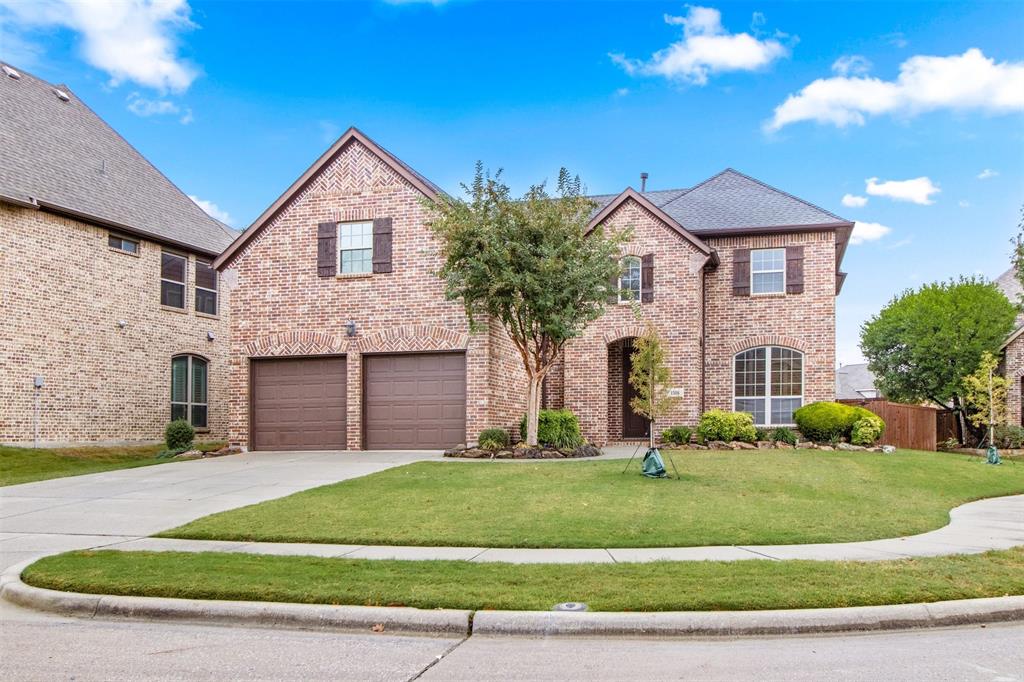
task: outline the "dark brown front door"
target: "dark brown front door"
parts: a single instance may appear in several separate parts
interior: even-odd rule
[[[258,450],[329,450],[346,448],[346,361],[344,357],[254,359],[251,364],[251,448]]]
[[[466,365],[464,353],[419,353],[411,354],[363,355],[364,391],[364,446],[368,449],[438,449],[449,448],[466,441]]]
[[[631,372],[633,346],[631,339],[623,342],[623,399],[622,403],[623,425],[623,438],[639,438],[648,436],[648,420],[642,416],[635,413],[630,405],[631,401],[636,395],[636,391],[629,381],[629,376]]]

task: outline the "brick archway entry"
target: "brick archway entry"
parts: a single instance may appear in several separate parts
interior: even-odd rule
[[[630,358],[635,337],[630,336],[614,340],[607,345],[608,361],[607,397],[608,403],[608,440],[612,442],[624,440],[642,439],[648,436],[649,423],[647,419],[635,413],[630,406],[630,401],[635,395],[635,391],[629,383],[628,378],[631,369]]]

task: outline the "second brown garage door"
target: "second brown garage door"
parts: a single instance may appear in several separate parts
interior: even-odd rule
[[[461,353],[428,353],[424,354],[363,355],[365,448],[372,449],[441,449],[465,442],[466,386],[465,354]]]
[[[253,359],[251,366],[252,398],[251,417],[251,439],[253,450],[329,450],[346,448],[346,362],[344,357],[311,358],[295,358]]]

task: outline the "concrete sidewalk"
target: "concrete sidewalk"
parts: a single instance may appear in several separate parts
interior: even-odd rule
[[[125,550],[204,552],[208,551],[279,555],[301,555],[358,559],[440,560],[460,560],[478,562],[542,563],[593,563],[713,560],[717,561],[802,559],[872,561],[957,554],[969,554],[1024,545],[1024,494],[972,502],[953,509],[950,524],[940,529],[915,536],[871,541],[829,544],[727,546],[664,548],[525,549],[466,547],[379,546],[190,540],[161,538],[147,538],[115,541],[107,544],[108,549]]]
[[[415,461],[440,458],[440,452],[259,452],[54,479],[0,488],[0,569],[27,559],[74,549],[101,547],[136,539],[192,521],[202,516],[289,495],[298,491],[374,473]]]

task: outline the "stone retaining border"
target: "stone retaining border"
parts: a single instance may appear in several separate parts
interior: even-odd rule
[[[441,636],[623,637],[753,636],[897,630],[1024,620],[1024,596],[1016,596],[884,606],[760,611],[618,613],[604,612],[477,611],[444,609],[429,610],[404,607],[339,606],[265,602],[198,600],[72,593],[34,587],[21,582],[20,574],[30,561],[12,567],[0,577],[0,597],[14,604],[61,615],[88,618],[119,618],[199,622],[226,625]]]

